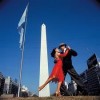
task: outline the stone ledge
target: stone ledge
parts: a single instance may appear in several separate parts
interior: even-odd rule
[[[29,97],[25,98],[19,97],[21,98],[16,97],[14,98],[9,96],[8,99],[6,95],[6,97],[1,97],[0,100],[100,100],[100,96],[69,96],[55,97],[54,96],[48,97]]]

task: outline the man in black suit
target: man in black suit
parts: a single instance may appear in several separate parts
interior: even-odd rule
[[[74,68],[72,64],[72,56],[77,56],[77,52],[72,49],[70,49],[67,55],[67,57],[66,55],[63,59],[63,65],[64,79],[66,77],[67,73],[71,76],[71,77],[77,84],[79,86],[83,89],[84,87],[84,85],[81,79],[80,78],[80,77]],[[71,95],[71,94],[66,88],[64,84],[62,84],[61,88],[60,91],[61,89],[61,94],[64,95]],[[62,51],[63,54],[69,47],[70,46],[68,46],[64,43],[62,43],[59,45],[59,49],[63,50]]]

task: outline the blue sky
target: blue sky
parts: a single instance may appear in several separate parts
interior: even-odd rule
[[[58,46],[61,42],[63,42],[67,44],[72,48],[78,52],[78,56],[77,57],[73,57],[73,64],[76,70],[79,74],[84,71],[87,67],[86,60],[94,53],[96,53],[98,58],[100,57],[100,26],[100,5],[95,2],[92,1],[94,0],[4,0],[2,0],[6,2],[0,2],[0,70],[4,75],[5,76],[11,76],[13,80],[15,78],[19,79],[19,72],[20,66],[21,52],[19,48],[19,36],[17,28],[18,23],[27,4],[30,1],[27,22],[26,39],[25,43],[24,60],[23,70],[22,75],[22,84],[25,84],[31,91],[35,91],[36,93],[39,83],[39,77],[40,55],[40,46],[41,24],[45,22],[47,29],[47,36],[48,50],[49,72],[50,73],[52,69],[54,64],[53,62],[53,58],[51,58],[50,54],[53,48]],[[51,89],[51,93],[55,92],[56,86],[55,82],[54,83],[50,85]],[[66,82],[70,82],[70,79],[68,75],[66,78]]]

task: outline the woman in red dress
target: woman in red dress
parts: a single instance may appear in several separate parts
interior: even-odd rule
[[[53,56],[54,58],[56,61],[56,62],[52,71],[49,77],[43,85],[38,88],[39,91],[43,89],[48,83],[52,81],[53,82],[58,82],[58,85],[56,91],[56,96],[60,96],[61,94],[60,93],[60,89],[61,85],[64,80],[64,76],[62,68],[63,63],[62,62],[63,57],[65,57],[68,53],[69,49],[63,54],[61,54],[58,48],[57,48],[53,49],[53,50],[51,54],[52,58]]]

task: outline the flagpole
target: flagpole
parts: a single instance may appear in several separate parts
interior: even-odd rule
[[[21,86],[22,76],[22,71],[24,58],[24,51],[25,39],[26,30],[27,22],[27,13],[26,16],[26,20],[24,33],[23,43],[22,48],[21,58],[20,69],[19,78],[19,82],[18,93],[18,97],[20,97]],[[29,7],[29,2],[28,5]],[[28,13],[28,10],[27,11]]]
[[[23,62],[24,50],[24,42],[23,44],[21,57],[20,69],[19,82],[18,94],[18,98],[20,95],[21,86],[22,74],[22,70]],[[25,42],[24,39],[23,41]]]

